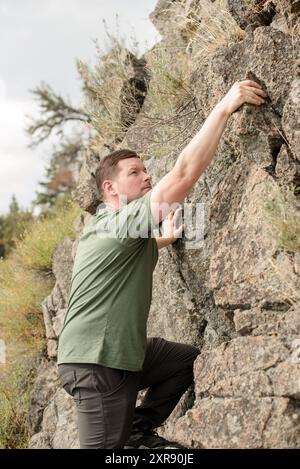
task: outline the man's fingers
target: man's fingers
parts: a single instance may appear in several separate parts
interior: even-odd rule
[[[257,96],[252,93],[247,93],[245,97],[245,102],[258,105],[263,104],[265,102],[261,97]]]
[[[177,221],[181,222],[182,220],[182,207],[177,208],[174,214],[174,219],[173,217],[174,225],[175,225],[179,222]]]
[[[168,216],[170,218],[177,218],[178,214],[182,209],[182,207],[177,208],[175,211],[175,209],[171,209]]]
[[[179,237],[186,228],[186,225],[184,224],[183,223],[180,227],[175,230],[174,231],[174,235],[175,237]]]
[[[176,209],[174,215],[177,217],[180,212],[182,211],[182,207],[180,207]]]
[[[265,97],[268,95],[260,88],[255,88],[255,89],[254,91],[253,87],[248,86],[244,86],[244,89],[255,94],[257,94],[261,96]]]
[[[171,220],[172,219],[174,214],[174,210],[172,209],[171,209],[167,217],[167,218]]]
[[[261,89],[261,87],[257,82],[247,79],[249,80],[244,80],[239,83],[250,86],[254,86],[255,87]]]

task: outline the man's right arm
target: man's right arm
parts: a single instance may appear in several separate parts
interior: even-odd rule
[[[247,80],[234,84],[229,91],[220,102],[216,105],[207,118],[199,132],[196,134],[180,154],[172,170],[164,176],[152,190],[151,199],[151,209],[154,220],[157,223],[166,217],[171,209],[171,205],[175,203],[182,203],[194,185],[210,163],[213,158],[229,117],[236,109],[246,102],[258,105],[264,102],[262,98],[265,94],[257,83],[250,80]]]

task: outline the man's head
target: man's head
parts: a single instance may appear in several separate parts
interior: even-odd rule
[[[117,208],[121,206],[123,200],[126,198],[128,203],[142,196],[152,188],[151,177],[148,173],[142,161],[135,151],[127,149],[121,149],[113,152],[109,154],[99,162],[95,175],[97,186],[101,197],[103,201]]]

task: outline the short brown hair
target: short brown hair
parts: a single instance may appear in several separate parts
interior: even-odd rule
[[[118,168],[117,167],[118,162],[124,159],[135,157],[140,158],[138,154],[134,151],[129,149],[123,149],[119,150],[116,150],[102,158],[98,164],[95,174],[95,178],[97,187],[101,198],[104,196],[102,188],[102,184],[104,180],[108,179],[112,179],[116,176]]]

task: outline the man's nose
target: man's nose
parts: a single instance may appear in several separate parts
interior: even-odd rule
[[[151,183],[152,179],[152,176],[150,174],[146,173],[145,174],[145,181],[148,181],[148,179]]]

